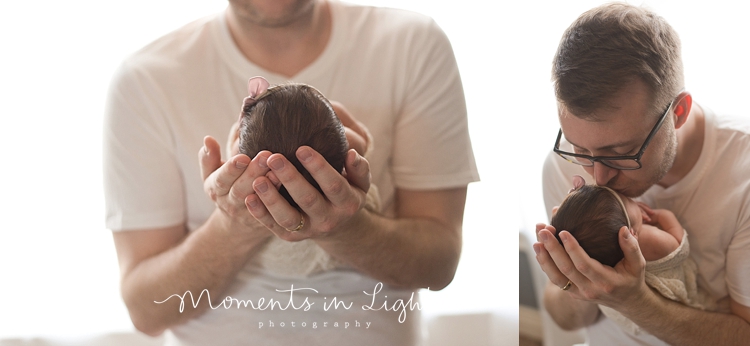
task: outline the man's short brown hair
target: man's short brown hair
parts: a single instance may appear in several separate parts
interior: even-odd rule
[[[611,3],[592,9],[584,13],[567,29],[562,38],[553,62],[552,79],[554,83],[556,96],[566,109],[575,115],[585,119],[594,118],[594,112],[606,107],[609,100],[626,85],[639,78],[649,87],[652,96],[650,109],[655,116],[664,109],[683,87],[684,81],[679,37],[670,25],[661,17],[645,9],[621,3]]]

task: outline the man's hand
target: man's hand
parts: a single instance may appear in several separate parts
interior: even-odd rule
[[[240,215],[244,225],[261,224],[284,240],[294,241],[330,234],[364,206],[365,199],[364,194],[369,190],[370,180],[369,163],[361,156],[366,152],[370,138],[366,128],[351,115],[340,103],[333,101],[332,106],[345,129],[349,146],[343,175],[333,169],[322,156],[309,147],[298,148],[297,156],[327,195],[322,195],[305,179],[283,155],[262,151],[250,163],[243,173],[243,168],[249,157],[238,154],[239,122],[233,124],[228,137],[227,147],[231,162],[239,163],[239,167],[222,163],[219,158],[201,152],[202,169],[206,191],[226,215]],[[276,190],[283,184],[300,206],[305,205],[303,209],[305,216],[291,206]],[[215,148],[218,154],[218,144],[210,137],[206,137],[204,148]],[[305,223],[293,236],[289,231],[297,227]],[[269,169],[268,163],[281,166],[273,170]],[[310,162],[306,164],[304,159],[309,152]],[[215,171],[220,173],[214,179],[210,174]],[[242,204],[238,203],[242,196],[246,196]]]
[[[219,212],[224,216],[224,225],[228,230],[238,227],[262,230],[263,228],[247,210],[246,201],[249,195],[255,194],[252,185],[255,179],[263,176],[270,171],[266,164],[270,152],[262,151],[252,160],[244,154],[239,154],[234,156],[226,162],[221,162],[221,149],[217,141],[208,135],[204,139],[204,145],[199,154],[201,167],[201,172],[204,183],[204,190],[215,203]]]
[[[368,132],[365,126],[354,118],[342,104],[335,101],[331,101],[331,104],[335,112],[345,129],[345,133],[350,149],[354,149],[361,155],[365,155],[365,154],[370,143],[369,142],[371,136],[368,136]]]
[[[623,226],[619,232],[619,241],[625,257],[613,268],[604,265],[589,257],[569,232],[562,230],[559,234],[564,246],[561,246],[554,236],[555,231],[554,227],[541,224],[537,224],[537,231],[540,242],[534,244],[537,261],[552,283],[562,289],[569,281],[573,284],[567,291],[573,298],[603,305],[619,310],[637,306],[638,302],[647,294],[653,294],[644,282],[645,268],[645,260],[641,253],[636,239],[632,235],[627,227]]]
[[[269,177],[259,177],[252,184],[256,194],[248,196],[247,205],[249,212],[260,222],[282,239],[289,241],[297,241],[309,238],[334,236],[352,222],[354,217],[364,206],[370,183],[369,163],[352,148],[348,151],[345,163],[345,175],[340,174],[318,153],[310,147],[304,146],[297,149],[296,156],[324,191],[324,196],[308,182],[282,154],[269,155],[267,163],[271,170]],[[292,197],[302,209],[301,213],[290,205],[278,192],[274,185],[283,184]],[[305,222],[299,231],[290,232],[301,224]]]

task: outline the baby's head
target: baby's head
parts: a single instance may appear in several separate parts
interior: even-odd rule
[[[334,169],[342,173],[348,148],[344,127],[336,115],[330,103],[317,89],[305,84],[284,84],[268,88],[268,82],[261,77],[254,77],[249,80],[249,95],[245,100],[240,117],[239,132],[239,152],[253,158],[262,150],[267,150],[273,153],[279,153],[289,160],[302,175],[317,189],[323,193],[317,183],[296,157],[296,151],[301,146],[309,146],[322,155]],[[300,209],[288,193],[283,186],[278,191],[294,207]]]
[[[586,185],[581,176],[574,176],[574,186],[549,223],[557,229],[556,236],[560,241],[559,232],[566,230],[573,236],[588,255],[603,264],[613,267],[624,257],[619,244],[618,235],[622,225],[632,229],[636,237],[642,224],[642,217],[641,210],[636,202],[604,186]]]

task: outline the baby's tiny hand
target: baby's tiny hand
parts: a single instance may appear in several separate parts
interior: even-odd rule
[[[652,221],[652,216],[656,214],[655,213],[649,206],[644,203],[640,202],[637,202],[637,204],[640,208],[642,211],[642,218],[644,223],[646,223],[650,224]]]
[[[663,209],[651,209],[646,206],[648,209],[647,214],[648,212],[649,222],[643,222],[658,227],[663,230],[670,226],[664,223],[669,223],[672,219],[676,220],[673,215],[669,210]]]

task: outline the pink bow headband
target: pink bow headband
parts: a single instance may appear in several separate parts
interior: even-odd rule
[[[573,188],[572,188],[567,192],[570,193],[579,189],[584,186],[586,182],[585,181],[583,177],[579,175],[574,175],[573,178]]]
[[[263,77],[259,76],[255,76],[248,80],[248,96],[244,99],[243,104],[243,108],[240,114],[239,119],[241,120],[244,110],[256,103],[258,100],[260,95],[264,94],[268,90],[270,83]]]

